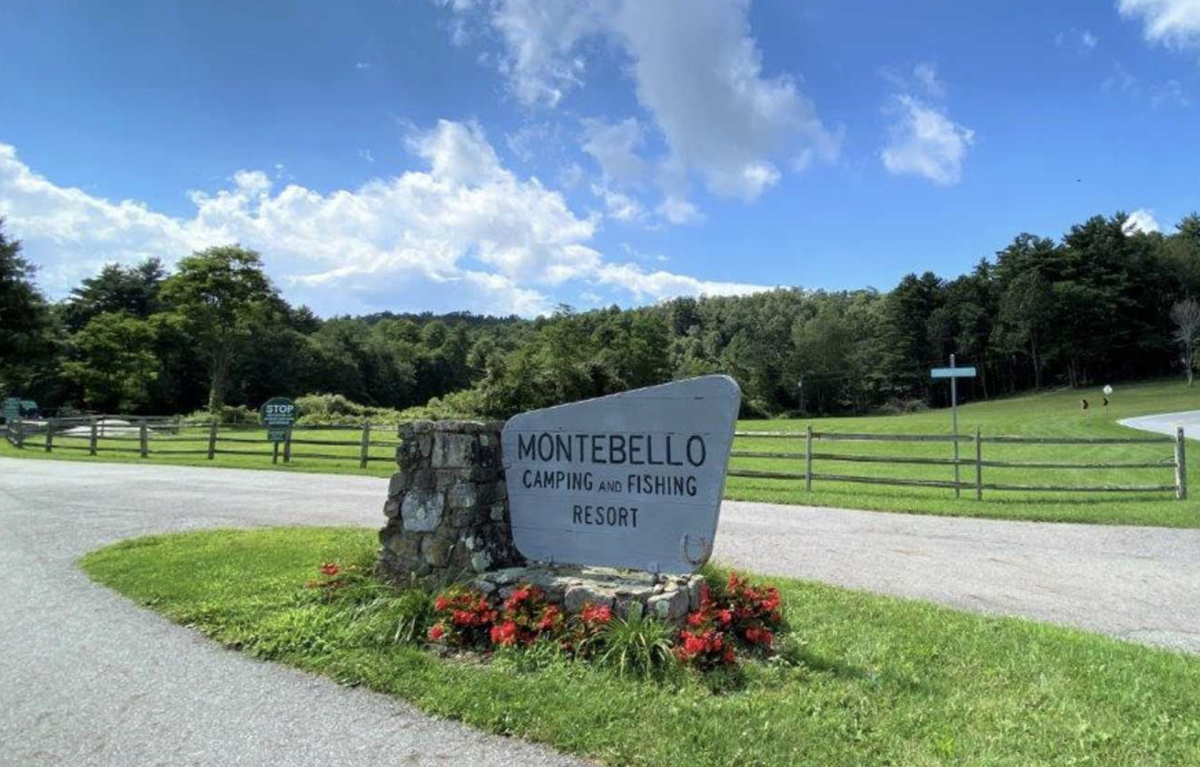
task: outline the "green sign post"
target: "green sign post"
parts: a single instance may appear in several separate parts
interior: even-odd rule
[[[299,415],[299,411],[294,402],[288,398],[280,397],[273,397],[263,404],[260,410],[261,419],[267,430],[267,440],[273,443],[273,464],[278,462],[279,444],[290,440],[290,432],[295,421]]]
[[[22,400],[17,397],[8,397],[3,400],[3,415],[7,424],[10,424],[20,417]]]

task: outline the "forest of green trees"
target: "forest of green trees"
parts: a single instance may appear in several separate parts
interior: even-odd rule
[[[908,274],[890,292],[781,289],[740,297],[680,298],[649,307],[576,312],[569,307],[533,320],[485,317],[466,312],[443,315],[391,313],[323,319],[284,300],[265,274],[258,254],[235,246],[217,247],[182,258],[172,273],[156,258],[132,267],[109,265],[77,286],[66,299],[50,303],[36,287],[36,272],[0,222],[0,394],[35,399],[46,410],[168,414],[246,404],[254,407],[271,396],[328,392],[373,407],[494,417],[694,375],[719,372],[734,376],[743,388],[744,415],[853,413],[943,404],[927,373],[952,353],[981,371],[966,395],[987,398],[1055,385],[1078,386],[1170,374],[1191,375],[1200,313],[1200,215],[1189,215],[1172,234],[1132,232],[1124,215],[1090,217],[1057,240],[1025,234],[966,274],[947,280],[929,272]]]

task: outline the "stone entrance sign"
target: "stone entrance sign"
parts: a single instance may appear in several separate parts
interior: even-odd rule
[[[520,554],[533,561],[619,567],[669,573],[693,572],[706,562],[712,550],[741,391],[731,377],[712,375],[520,414],[507,421],[501,437],[514,543]]]
[[[267,439],[271,442],[283,442],[287,439],[287,435],[299,414],[298,409],[292,400],[282,397],[274,397],[265,402],[260,409],[260,413],[263,424],[267,427]]]

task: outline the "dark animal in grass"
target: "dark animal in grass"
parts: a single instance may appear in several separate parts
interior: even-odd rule
[[[1089,407],[1088,399],[1084,398],[1085,399],[1081,399],[1081,403],[1082,409],[1086,411]]]

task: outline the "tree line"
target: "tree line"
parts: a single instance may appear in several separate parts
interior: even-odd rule
[[[78,284],[63,301],[49,302],[36,287],[35,270],[0,224],[0,394],[34,398],[45,408],[160,414],[258,404],[273,395],[336,394],[367,406],[427,415],[507,416],[516,412],[706,373],[729,373],[743,387],[743,415],[844,414],[945,404],[927,372],[953,355],[980,371],[966,394],[983,398],[1060,385],[1079,386],[1177,373],[1192,380],[1200,325],[1200,214],[1188,215],[1172,234],[1135,232],[1124,213],[1074,224],[1059,240],[1024,233],[966,274],[948,280],[929,272],[907,274],[891,291],[778,289],[748,296],[681,298],[646,307],[578,312],[567,306],[535,320],[456,313],[442,315],[390,313],[324,318],[286,301],[264,272],[259,254],[235,245],[215,247],[184,257],[170,273],[156,257],[132,266],[110,265]]]

